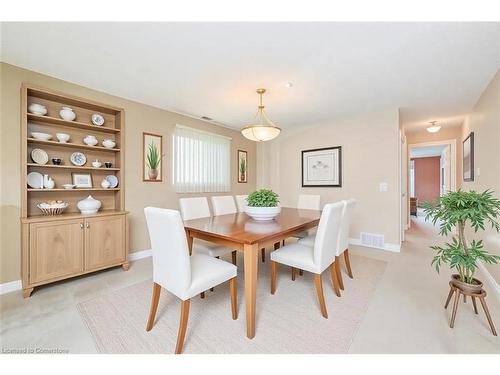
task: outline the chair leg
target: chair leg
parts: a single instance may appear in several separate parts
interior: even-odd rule
[[[203,299],[205,298],[205,292],[201,292],[200,294],[200,298]]]
[[[190,304],[190,300],[189,299],[181,302],[181,315],[180,319],[178,335],[177,340],[175,351],[175,354],[179,354],[182,352],[183,348],[184,340],[188,321]]]
[[[276,279],[277,263],[273,261],[271,261],[271,294],[273,294],[274,296],[276,289]]]
[[[285,246],[285,239],[282,240],[282,245]]]
[[[448,306],[454,291],[454,288],[452,287],[450,287],[450,289],[446,302],[444,306],[444,307],[446,310]]]
[[[296,277],[296,270],[293,266],[291,269],[291,277],[292,281],[295,281]]]
[[[149,316],[147,324],[146,331],[150,331],[153,327],[156,313],[159,301],[159,299],[161,291],[161,287],[158,283],[153,283],[153,290],[152,299],[151,303]]]
[[[303,270],[301,269],[299,269],[299,275],[302,276],[303,276]]]
[[[236,320],[238,316],[237,307],[237,278],[235,277],[230,280],[230,288],[231,300],[231,304],[232,320]]]
[[[474,296],[471,296],[472,301],[474,309],[475,314],[478,314],[477,306],[476,304],[476,300]]]
[[[332,286],[335,292],[335,294],[339,297],[341,297],[340,289],[338,284],[337,275],[335,269],[335,265],[336,264],[332,263],[329,268],[330,268],[330,274],[331,278]]]
[[[353,277],[352,270],[351,268],[349,256],[348,249],[345,249],[344,253],[344,257],[346,269],[349,277],[352,279]]]
[[[265,263],[265,248],[262,248],[261,251],[261,258],[263,263]]]
[[[453,306],[452,315],[450,323],[450,328],[453,328],[455,320],[458,307],[458,305],[460,293],[458,289],[456,289],[455,292],[455,297]]]
[[[324,318],[328,318],[328,316],[324,297],[322,283],[321,274],[315,274],[314,276],[314,280],[317,294],[319,303],[320,305],[321,312]]]
[[[497,336],[497,333],[495,328],[491,317],[487,306],[484,297],[479,297],[479,299],[480,301],[487,318],[489,324],[491,329],[494,336]]]
[[[463,302],[466,303],[466,296],[464,293],[463,298]]]
[[[237,253],[238,252],[234,251],[232,253],[232,263],[235,265],[237,265]]]
[[[340,261],[338,256],[336,256],[335,259],[335,270],[337,275],[337,279],[341,290],[344,290],[344,286],[342,276],[340,270]]]

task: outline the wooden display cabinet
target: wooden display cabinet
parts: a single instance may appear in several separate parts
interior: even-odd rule
[[[27,84],[21,86],[21,181],[22,277],[23,297],[30,297],[34,287],[110,267],[121,266],[127,271],[129,250],[127,213],[124,208],[124,113],[122,109]],[[56,186],[52,189],[35,189],[27,186],[27,175],[31,172],[47,174],[54,179]],[[61,200],[70,203],[62,215],[44,216],[36,205],[47,200]],[[81,215],[76,203],[89,195],[101,201],[102,205],[97,214]],[[64,189],[61,185],[72,183],[71,175],[76,172],[91,174],[93,186],[89,188]],[[36,147],[48,152],[49,160],[44,166],[31,161],[30,153]],[[100,184],[105,175],[115,175],[120,183],[116,188],[101,188]],[[49,112],[44,116],[28,113],[28,106],[31,102],[44,105]],[[71,107],[77,116],[73,122],[59,118],[59,112],[62,106]],[[77,151],[84,153],[87,160],[85,166],[74,166],[70,160],[70,155]],[[94,126],[90,120],[93,113],[100,113],[106,121],[102,126]],[[47,141],[35,139],[31,136],[32,132],[50,133],[54,138]],[[94,135],[100,141],[95,147],[82,143],[85,135]],[[66,143],[57,142],[56,133],[70,134],[70,140]],[[110,149],[101,146],[102,139],[113,139],[117,145]],[[103,164],[102,168],[94,168],[91,163],[98,158]],[[63,159],[62,165],[53,165],[51,159],[56,157]],[[107,161],[112,162],[112,168],[103,167]]]

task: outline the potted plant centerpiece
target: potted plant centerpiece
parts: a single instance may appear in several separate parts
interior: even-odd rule
[[[474,277],[478,260],[491,264],[496,264],[500,256],[489,254],[483,247],[482,241],[473,239],[469,244],[465,237],[465,228],[469,224],[476,234],[490,224],[498,233],[500,226],[498,219],[500,212],[500,200],[496,199],[489,190],[480,193],[473,191],[463,191],[459,190],[455,192],[448,192],[443,197],[438,197],[435,205],[427,202],[423,204],[426,220],[431,219],[434,224],[438,223],[440,235],[446,236],[456,227],[456,231],[451,242],[441,246],[430,246],[437,252],[432,261],[438,273],[442,264],[446,263],[452,269],[456,270],[458,274],[452,274],[452,283],[461,290],[472,292],[479,292],[482,288],[482,282]]]
[[[281,207],[278,205],[279,201],[279,197],[276,193],[271,190],[265,189],[260,189],[250,194],[247,199],[247,204],[245,207],[245,212],[255,220],[262,221],[271,220],[275,218],[281,211]]]

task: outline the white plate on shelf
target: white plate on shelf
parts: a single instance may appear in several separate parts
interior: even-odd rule
[[[86,158],[84,154],[80,152],[73,152],[75,153],[71,154],[70,159],[71,163],[77,166],[81,166],[85,165],[86,161]]]
[[[103,125],[105,121],[103,116],[97,113],[93,113],[91,117],[91,122],[92,120],[93,125],[100,126],[102,126]]]
[[[31,159],[37,164],[43,165],[47,164],[47,163],[49,159],[48,155],[44,150],[36,148],[31,151]]]
[[[37,172],[30,172],[27,176],[27,183],[29,187],[35,189],[39,189],[43,188],[43,175]]]
[[[109,175],[104,178],[110,183],[110,188],[116,188],[118,185],[118,180],[116,176],[114,175]]]

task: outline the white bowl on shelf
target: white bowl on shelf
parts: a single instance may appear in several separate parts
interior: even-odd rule
[[[28,107],[28,111],[33,114],[37,115],[41,115],[43,116],[47,114],[47,110],[45,106],[37,103],[31,103]]]
[[[42,140],[46,141],[51,139],[52,137],[52,135],[47,133],[39,132],[32,132],[31,134],[32,138],[34,138],[38,140]]]
[[[116,143],[114,140],[110,139],[106,139],[102,141],[102,145],[107,148],[111,149],[115,147]]]
[[[61,186],[65,189],[73,189],[77,186],[73,184],[64,184]]]
[[[87,135],[83,140],[83,142],[87,145],[91,146],[95,146],[98,142],[97,138],[95,136],[91,135]]]
[[[56,137],[59,141],[61,143],[65,143],[69,141],[70,137],[70,135],[65,133],[56,133]]]

